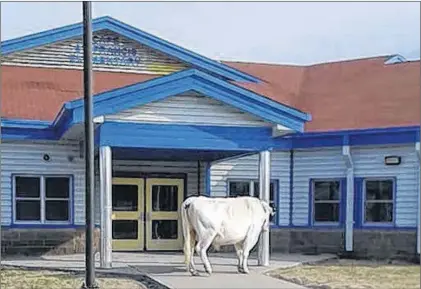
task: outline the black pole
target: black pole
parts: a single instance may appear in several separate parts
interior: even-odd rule
[[[83,1],[83,41],[84,77],[84,111],[85,133],[85,218],[86,231],[85,236],[85,281],[84,288],[97,288],[95,281],[95,263],[93,246],[94,232],[94,153],[94,138],[92,92],[92,23],[91,2],[87,1]]]
[[[199,161],[197,162],[198,168],[198,175],[197,190],[198,195],[201,195],[201,162]]]

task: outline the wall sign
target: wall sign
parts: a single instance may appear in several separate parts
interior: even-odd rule
[[[94,35],[92,43],[92,54],[93,52],[92,60],[93,64],[102,64],[114,66],[137,66],[141,61],[136,48],[131,48],[125,47],[123,43],[120,41],[118,36],[102,36]],[[81,44],[77,43],[75,48],[72,53],[69,57],[69,61],[73,63],[83,63],[83,47]]]

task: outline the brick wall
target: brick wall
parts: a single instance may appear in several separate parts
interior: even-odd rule
[[[24,254],[28,255],[47,254],[61,254],[84,253],[85,233],[84,229],[11,229],[2,228],[2,253],[7,254]],[[416,231],[364,230],[354,230],[354,250],[350,255],[356,258],[383,259],[391,259],[414,260],[419,257],[416,252]],[[343,254],[344,242],[344,234],[343,230],[322,230],[300,229],[272,229],[270,235],[271,252],[299,253],[318,254],[322,253]],[[94,244],[96,253],[99,249],[99,244],[100,234],[99,229],[95,229],[95,233]],[[222,246],[219,251],[226,252],[230,252],[234,251],[233,246]],[[255,251],[257,246],[252,249]]]
[[[370,259],[388,259],[415,260],[419,257],[416,251],[416,243],[417,237],[416,230],[398,230],[354,230],[354,240],[353,247],[354,251],[348,255],[355,258]],[[344,249],[345,236],[343,230],[327,230],[295,229],[273,229],[271,232],[271,246],[273,251],[296,253],[306,253],[317,254],[321,253],[344,254]]]
[[[84,228],[80,229],[16,229],[2,228],[1,236],[2,238],[1,249],[3,254],[23,254],[27,255],[50,254],[56,255],[60,254],[83,253],[85,246],[85,232]],[[95,251],[99,250],[99,244],[100,234],[99,229],[95,229],[94,234],[94,241]]]

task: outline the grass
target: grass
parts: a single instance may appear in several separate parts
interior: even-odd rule
[[[350,289],[420,289],[420,266],[413,264],[396,264],[392,265],[367,261],[345,260],[331,260],[326,262],[314,265],[303,265],[287,269],[280,269],[270,272],[269,275],[295,283],[312,288]]]
[[[78,274],[64,272],[50,271],[45,270],[41,271],[26,270],[10,268],[1,268],[1,284],[0,288],[9,289],[80,289],[84,281],[84,277],[83,273],[76,273]],[[120,288],[129,289],[144,289],[145,287],[136,281],[128,279],[112,278],[106,278],[99,276],[96,279],[101,289],[122,289]]]

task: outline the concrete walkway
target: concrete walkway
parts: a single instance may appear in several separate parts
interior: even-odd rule
[[[305,263],[324,260],[334,257],[330,255],[307,256],[296,254],[272,254],[269,268],[257,266],[257,261],[254,254],[250,256],[249,263],[250,274],[246,275],[237,273],[235,253],[213,253],[209,254],[209,258],[212,265],[214,273],[210,276],[205,274],[201,260],[196,255],[195,259],[197,268],[201,271],[202,276],[196,277],[192,277],[185,269],[183,253],[113,253],[113,268],[106,271],[109,272],[133,274],[135,272],[146,275],[156,280],[160,283],[170,288],[180,289],[189,288],[267,288],[298,289],[303,287],[267,276],[263,273],[273,269],[290,267]],[[1,261],[2,265],[51,268],[60,269],[84,270],[84,255],[80,254],[73,255],[52,256],[34,257],[21,257],[7,258]],[[97,254],[97,268],[99,268],[99,257]]]

